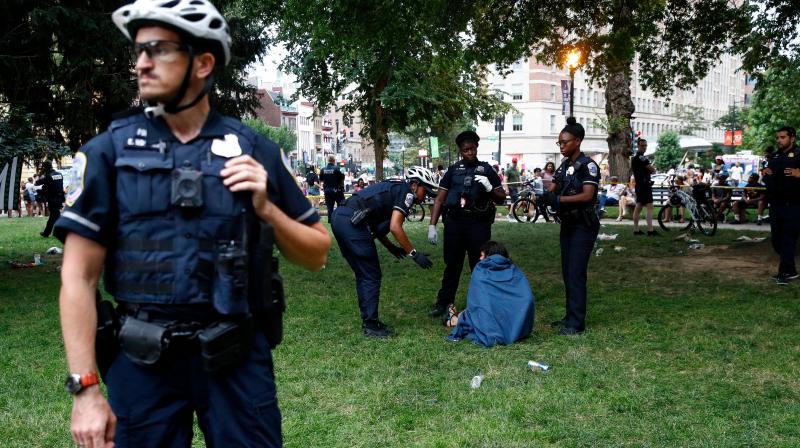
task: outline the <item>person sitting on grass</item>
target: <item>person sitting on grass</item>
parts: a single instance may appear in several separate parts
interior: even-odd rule
[[[530,335],[533,328],[535,312],[535,299],[525,275],[510,259],[506,248],[501,242],[487,241],[481,248],[481,256],[472,273],[467,295],[467,308],[457,316],[453,306],[449,311],[446,326],[456,326],[447,338],[451,342],[456,342],[466,338],[481,346],[507,345]]]

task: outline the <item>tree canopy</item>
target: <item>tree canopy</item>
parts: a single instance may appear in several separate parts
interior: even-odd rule
[[[252,129],[266,138],[274,142],[283,150],[284,154],[288,154],[296,149],[297,137],[294,131],[284,124],[277,128],[272,127],[268,125],[262,120],[254,118],[244,118],[243,123],[252,128]]]
[[[58,144],[65,144],[75,150],[110,123],[113,114],[136,104],[136,89],[131,45],[111,22],[110,15],[121,3],[117,0],[86,0],[78,2],[10,0],[0,3],[0,96],[0,106],[13,106],[30,117],[31,131]],[[265,52],[266,44],[260,37],[263,32],[263,23],[255,13],[245,8],[236,0],[218,0],[214,2],[228,18],[233,39],[232,62],[217,78],[214,104],[224,113],[237,116],[254,109],[258,102],[253,89],[245,85],[242,74],[245,68]]]
[[[668,131],[661,134],[658,139],[658,147],[656,151],[654,163],[659,171],[666,171],[678,165],[681,161],[685,152],[680,146],[678,134],[673,131]]]
[[[534,57],[541,62],[563,66],[568,52],[578,48],[583,56],[581,70],[605,89],[607,122],[614,125],[608,128],[609,160],[611,172],[621,178],[628,178],[632,139],[630,121],[635,111],[630,89],[633,64],[638,64],[640,84],[658,96],[668,96],[675,89],[689,89],[705,76],[721,54],[729,50],[732,42],[748,32],[750,4],[735,5],[726,0],[611,0],[564,2],[541,2],[537,0],[510,2],[491,0],[481,10],[482,18],[476,22],[476,46],[494,49],[483,56],[488,60],[493,59],[503,67],[522,57]]]
[[[382,164],[390,130],[402,132],[410,126],[419,125],[444,128],[465,117],[474,121],[480,117],[486,119],[508,110],[508,106],[487,89],[484,82],[488,72],[484,64],[476,64],[469,52],[471,43],[469,32],[474,6],[470,1],[425,0],[368,2],[332,2],[320,0],[256,2],[275,25],[272,41],[285,46],[289,54],[281,67],[298,78],[300,93],[315,101],[319,110],[327,110],[339,96],[350,100],[342,110],[348,117],[358,113],[363,123],[362,136],[371,140],[375,147],[376,175],[382,178]]]
[[[793,62],[774,66],[766,71],[761,78],[754,93],[751,106],[743,111],[740,115],[744,126],[744,136],[743,146],[761,154],[765,148],[775,144],[775,132],[780,128],[787,125],[800,128],[800,75],[800,63]]]

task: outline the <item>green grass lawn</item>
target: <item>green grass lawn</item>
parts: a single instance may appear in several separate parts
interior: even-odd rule
[[[413,243],[433,255],[434,269],[422,270],[409,260],[398,261],[381,250],[384,277],[380,317],[395,328],[397,336],[387,340],[366,340],[361,336],[353,277],[334,243],[325,270],[312,274],[284,263],[283,271],[288,299],[285,342],[274,352],[285,442],[287,447],[369,447],[700,446],[715,447],[742,446],[787,447],[800,445],[800,281],[780,288],[767,278],[778,266],[768,241],[756,244],[733,243],[736,236],[765,234],[720,230],[715,237],[698,237],[708,247],[695,252],[668,236],[634,237],[629,226],[603,227],[602,233],[620,233],[616,241],[600,244],[605,253],[590,262],[588,332],[580,337],[559,337],[546,324],[562,316],[564,305],[558,246],[558,226],[498,222],[493,228],[494,239],[507,243],[512,258],[526,273],[538,302],[533,337],[511,346],[486,349],[464,342],[456,344],[445,342],[446,329],[425,316],[436,295],[443,266],[441,248],[425,243],[427,223],[406,224]],[[47,256],[43,267],[12,271],[8,260],[28,261],[57,242],[38,237],[44,219],[0,219],[0,447],[71,447],[68,424],[71,403],[61,386],[66,369],[58,320],[59,256]],[[525,367],[529,359],[552,365],[548,374],[535,374]],[[463,309],[469,272],[465,269],[457,306]],[[476,373],[486,376],[481,388],[470,390],[470,380]]]

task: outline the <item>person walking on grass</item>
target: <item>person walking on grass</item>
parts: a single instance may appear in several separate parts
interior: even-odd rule
[[[654,236],[658,234],[653,228],[653,210],[654,206],[653,201],[651,174],[655,173],[655,168],[650,161],[645,155],[647,148],[647,141],[641,137],[637,142],[637,152],[632,158],[631,163],[631,167],[636,184],[636,204],[633,213],[633,230],[634,235],[643,235],[646,233],[639,229],[639,220],[642,209],[646,209],[646,223],[648,236]]]
[[[286,260],[313,271],[324,267],[331,237],[298,187],[278,147],[238,121],[212,110],[207,92],[212,91],[214,70],[230,62],[231,39],[225,19],[207,0],[177,0],[169,2],[139,0],[116,9],[111,19],[133,45],[139,94],[148,106],[115,118],[106,131],[92,139],[75,155],[77,177],[67,198],[68,207],[56,224],[55,235],[65,243],[60,298],[61,323],[69,373],[64,386],[73,395],[71,433],[78,447],[192,447],[195,416],[208,447],[281,447],[282,441],[271,350],[280,340],[279,317],[282,310],[280,279],[272,252],[274,242]],[[100,273],[104,272],[104,286],[117,302],[118,342],[96,329],[107,320],[97,318],[114,312],[95,299]],[[107,387],[108,401],[98,385],[100,374]]]

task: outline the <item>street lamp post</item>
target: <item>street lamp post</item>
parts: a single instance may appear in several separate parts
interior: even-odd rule
[[[339,154],[340,152],[340,144],[339,125],[339,118],[335,119],[335,125],[336,131],[335,135],[336,141],[336,153]]]
[[[505,116],[500,116],[495,118],[495,129],[498,133],[498,142],[497,161],[500,166],[501,164],[501,159],[502,137],[502,131],[504,130],[504,126]]]
[[[570,105],[569,116],[575,117],[574,104],[574,80],[575,72],[580,64],[581,54],[580,50],[574,49],[567,54],[567,65],[569,69],[570,77]]]

